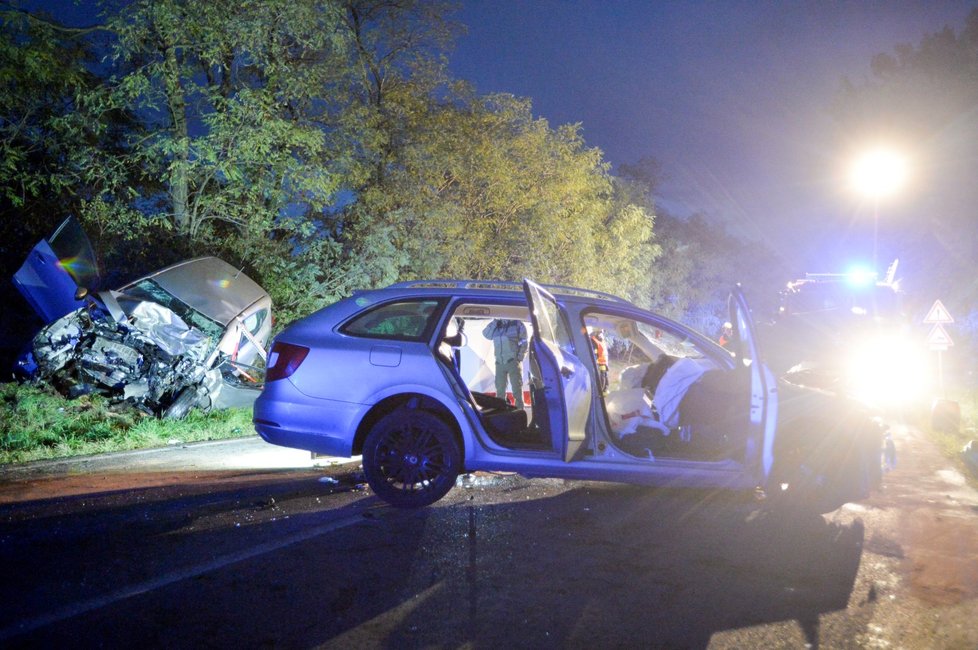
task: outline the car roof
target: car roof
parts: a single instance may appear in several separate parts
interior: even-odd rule
[[[240,270],[217,257],[202,257],[181,262],[141,278],[122,287],[121,292],[145,279],[151,279],[166,291],[213,320],[225,326],[251,305],[269,295],[265,290]]]
[[[522,282],[487,280],[474,280],[436,279],[434,280],[418,280],[395,283],[378,291],[408,291],[412,290],[429,295],[443,295],[476,297],[518,297],[524,296]],[[564,300],[594,302],[605,302],[620,305],[634,306],[631,302],[614,295],[594,290],[556,285],[540,285],[553,295]]]

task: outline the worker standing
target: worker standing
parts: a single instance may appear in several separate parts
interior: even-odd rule
[[[495,374],[496,396],[506,400],[506,392],[507,382],[511,386],[515,404],[517,408],[523,408],[524,404],[523,400],[522,361],[526,354],[528,347],[528,340],[526,327],[521,321],[513,320],[496,319],[489,323],[483,330],[483,335],[493,341],[495,360]]]
[[[721,334],[718,341],[719,345],[725,348],[729,348],[733,341],[733,327],[731,322],[725,322],[722,327]]]
[[[591,340],[595,353],[598,370],[598,379],[599,389],[602,395],[607,394],[609,385],[608,372],[608,368],[607,347],[605,343],[603,331],[599,329],[591,335]]]

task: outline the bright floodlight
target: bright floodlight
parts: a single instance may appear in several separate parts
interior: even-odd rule
[[[879,148],[867,152],[857,159],[851,168],[851,179],[854,189],[865,196],[875,199],[879,199],[893,194],[904,184],[908,175],[908,164],[906,158],[891,149]]]
[[[846,274],[846,280],[851,286],[858,287],[863,287],[868,286],[876,282],[877,276],[876,272],[866,268],[860,267],[853,267]]]

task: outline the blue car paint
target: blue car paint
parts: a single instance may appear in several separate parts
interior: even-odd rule
[[[84,305],[84,300],[76,300],[75,296],[78,286],[75,280],[63,267],[47,240],[42,240],[32,249],[24,263],[13,276],[15,286],[45,323],[50,323],[67,314],[78,309]]]

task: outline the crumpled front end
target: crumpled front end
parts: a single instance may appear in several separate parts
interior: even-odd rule
[[[21,367],[35,383],[50,383],[60,392],[70,397],[93,393],[104,395],[114,401],[126,402],[148,413],[166,416],[169,408],[186,392],[181,404],[190,403],[178,416],[194,405],[209,406],[207,385],[216,386],[219,382],[212,375],[220,376],[222,371],[207,364],[215,343],[198,331],[190,328],[171,311],[154,303],[142,302],[133,310],[129,319],[117,321],[95,304],[67,314],[42,329],[34,338],[30,358],[21,362]]]

